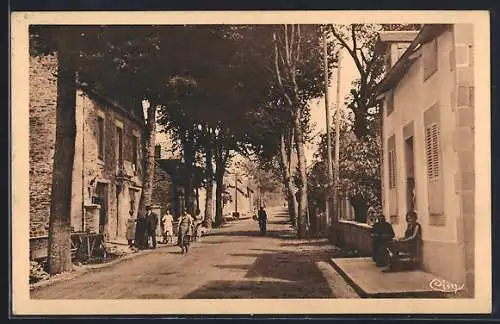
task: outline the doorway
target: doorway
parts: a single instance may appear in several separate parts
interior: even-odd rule
[[[94,203],[100,205],[99,229],[99,234],[103,234],[105,230],[105,226],[107,225],[108,221],[108,187],[106,183],[98,182],[96,186],[96,197],[94,197]]]
[[[415,211],[416,207],[416,192],[415,188],[414,159],[414,140],[413,136],[405,138],[405,161],[406,183],[406,199],[407,211]]]

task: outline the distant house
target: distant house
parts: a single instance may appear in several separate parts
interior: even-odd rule
[[[420,32],[411,39],[398,39],[396,33],[381,34],[378,49],[381,54],[386,56],[387,71],[378,91],[384,97],[383,128],[383,210],[398,235],[402,235],[406,226],[405,215],[408,210],[415,210],[423,230],[423,264],[424,270],[460,284],[464,283],[468,290],[473,290],[474,280],[474,208],[475,186],[474,149],[474,56],[473,25],[424,25]]]
[[[74,231],[90,231],[103,233],[106,240],[111,240],[125,238],[127,219],[132,208],[136,217],[142,189],[142,165],[141,140],[144,121],[141,107],[124,107],[107,97],[83,86],[78,86],[75,100],[76,127],[75,152],[72,179],[71,226]],[[30,56],[29,97],[30,146],[29,151],[30,173],[30,235],[31,249],[34,254],[46,253],[46,240],[48,233],[55,140],[57,89],[57,67],[58,63],[56,55]]]

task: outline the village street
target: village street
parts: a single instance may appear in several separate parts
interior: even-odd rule
[[[32,298],[49,299],[168,299],[191,298],[199,299],[212,298],[326,298],[350,296],[337,296],[333,286],[337,286],[337,291],[345,291],[347,295],[352,294],[346,285],[330,266],[317,266],[325,263],[336,254],[334,247],[325,240],[297,240],[287,221],[288,217],[284,208],[268,209],[269,218],[268,233],[264,238],[259,234],[257,222],[248,217],[229,223],[192,245],[188,255],[181,255],[179,247],[162,245],[154,251],[118,263],[105,268],[92,270],[71,280],[55,283],[49,286],[38,288],[31,292]],[[327,269],[328,275],[324,274],[324,267],[332,269]]]

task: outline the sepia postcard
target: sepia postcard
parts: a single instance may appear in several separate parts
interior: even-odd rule
[[[490,28],[488,11],[255,11],[125,12],[15,12],[11,14],[11,86],[12,190],[11,213],[12,315],[28,315],[349,314],[440,314],[488,313],[492,311],[490,144]]]

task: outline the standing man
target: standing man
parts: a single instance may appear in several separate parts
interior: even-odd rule
[[[150,237],[151,237],[152,243],[152,248],[155,249],[156,247],[156,231],[158,224],[158,217],[152,210],[150,205],[147,205],[146,208],[147,231],[147,237],[146,242],[148,242]]]
[[[260,229],[262,234],[265,234],[267,229],[266,230],[267,218],[267,214],[263,206],[261,206],[259,211],[258,214],[258,220]]]

